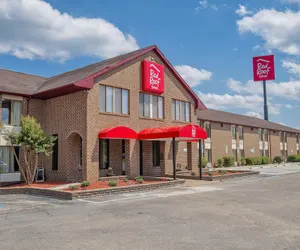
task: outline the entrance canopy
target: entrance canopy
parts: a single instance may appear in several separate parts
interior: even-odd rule
[[[138,136],[136,132],[130,128],[123,126],[116,126],[118,127],[107,128],[99,132],[98,137],[98,138],[103,139],[138,139]]]
[[[190,125],[178,126],[164,127],[154,128],[150,128],[142,130],[138,135],[138,139],[143,140],[149,140],[165,138],[175,138],[178,140],[193,140],[191,141],[202,139],[206,139],[207,135],[205,131],[200,126],[192,124],[188,124]]]

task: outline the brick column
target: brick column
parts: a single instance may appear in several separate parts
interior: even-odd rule
[[[139,145],[139,141],[137,140],[127,140],[125,144],[125,148],[126,174],[131,177],[135,177],[140,175],[140,158]]]

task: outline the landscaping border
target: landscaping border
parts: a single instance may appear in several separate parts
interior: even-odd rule
[[[237,173],[240,171],[237,170],[233,170],[238,172],[233,174],[227,175],[211,176],[202,176],[202,180],[208,181],[212,181],[225,180],[237,178],[244,177],[248,176],[257,175],[261,172],[257,171],[252,171],[242,170],[240,172],[242,173]],[[186,179],[199,180],[199,176],[193,176],[177,175],[177,178],[184,179]],[[171,175],[166,175],[167,177],[171,177]],[[230,169],[227,170],[230,171]]]
[[[167,181],[159,183],[151,184],[143,184],[131,186],[123,187],[105,188],[92,190],[74,191],[75,192],[68,191],[48,189],[44,189],[31,187],[21,188],[0,188],[0,195],[15,194],[24,194],[40,196],[44,196],[58,199],[67,200],[72,200],[77,198],[81,198],[93,196],[104,196],[114,194],[128,193],[133,192],[142,191],[146,191],[169,187],[172,187],[184,184],[185,180],[180,179],[176,180],[171,180],[166,177]],[[158,178],[154,177],[143,177],[146,181],[151,179],[156,180],[162,180],[162,177]]]

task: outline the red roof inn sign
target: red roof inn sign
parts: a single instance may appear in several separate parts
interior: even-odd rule
[[[275,78],[274,56],[275,55],[269,55],[267,56],[263,56],[253,57],[253,71],[254,75],[253,80],[255,81],[259,81],[274,80]]]
[[[153,92],[159,94],[163,94],[164,92],[164,66],[151,61],[146,61],[145,59],[142,63],[143,77],[142,89],[146,92]]]

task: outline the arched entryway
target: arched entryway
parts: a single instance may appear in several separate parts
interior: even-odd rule
[[[68,181],[77,182],[78,182],[82,181],[84,161],[83,160],[83,156],[84,152],[83,147],[83,141],[82,137],[77,131],[70,133],[70,134],[67,139],[67,150],[68,152],[66,162],[66,168]]]

